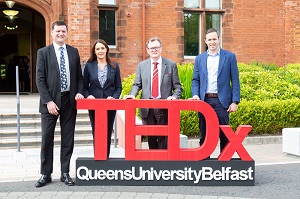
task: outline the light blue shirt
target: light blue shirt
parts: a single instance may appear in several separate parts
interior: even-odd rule
[[[209,53],[209,51],[206,53],[208,54],[207,59],[207,63],[208,81],[206,93],[218,93],[217,82],[218,70],[220,55],[220,48],[219,51],[215,54],[213,55]]]

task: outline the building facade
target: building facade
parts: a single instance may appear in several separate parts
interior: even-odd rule
[[[51,44],[51,24],[59,19],[67,22],[69,34],[67,43],[78,48],[82,61],[86,61],[90,55],[90,49],[94,41],[99,38],[106,40],[110,46],[110,56],[120,64],[122,78],[134,73],[138,63],[147,58],[145,42],[151,37],[158,36],[162,41],[162,55],[173,60],[178,63],[193,62],[196,55],[206,50],[203,33],[206,28],[213,27],[220,31],[221,44],[222,48],[234,52],[237,56],[238,62],[249,63],[253,61],[276,64],[282,66],[288,63],[300,63],[300,2],[296,0],[292,1],[284,0],[164,0],[25,0],[14,0],[15,4],[12,8],[8,8],[5,0],[0,0],[0,9],[15,9],[20,11],[13,22],[2,11],[0,15],[0,42],[10,47],[9,38],[16,38],[16,49],[9,52],[5,51],[0,53],[1,62],[5,63],[6,72],[8,76],[8,63],[11,58],[15,59],[30,54],[30,88],[29,92],[37,92],[35,85],[35,72],[36,52],[38,48]],[[11,30],[5,28],[9,25],[15,26],[20,23],[19,27]],[[5,87],[9,84],[7,79],[1,83]],[[24,27],[20,24],[28,24]]]

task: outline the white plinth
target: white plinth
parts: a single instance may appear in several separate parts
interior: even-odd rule
[[[294,155],[300,156],[300,128],[284,128],[282,131],[282,148],[283,152]]]

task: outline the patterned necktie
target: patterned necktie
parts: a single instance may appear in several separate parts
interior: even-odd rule
[[[152,94],[153,98],[156,98],[158,95],[158,71],[157,64],[158,64],[157,62],[153,62],[154,65],[153,70],[152,85]]]
[[[64,51],[63,53],[64,48],[62,47],[59,48],[60,52],[60,70],[61,84],[61,88],[62,90],[66,90],[67,86],[67,80],[66,67],[64,55]]]

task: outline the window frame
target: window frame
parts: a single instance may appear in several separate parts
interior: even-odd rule
[[[184,7],[183,9],[183,13],[186,14],[199,14],[199,51],[201,52],[198,52],[199,54],[206,51],[206,45],[204,39],[204,30],[206,30],[206,14],[219,14],[221,18],[220,19],[220,25],[221,29],[219,33],[220,39],[220,46],[222,46],[222,36],[221,38],[222,32],[222,19],[224,14],[225,14],[226,11],[227,10],[222,8],[222,0],[220,0],[220,9],[212,8],[206,8],[205,5],[205,0],[199,0],[200,2],[199,8],[188,8]],[[184,59],[192,59],[196,57],[197,56],[184,55]]]
[[[98,0],[98,4],[101,5],[116,5],[117,4],[116,1],[118,0],[110,0],[115,2],[111,4],[112,3],[104,3],[104,4],[100,2],[103,2],[103,0]]]
[[[115,11],[115,39],[114,37],[115,41],[115,45],[112,45],[108,44],[109,48],[116,49],[117,47],[117,11],[119,8],[119,6],[118,5],[110,4],[111,5],[107,4],[98,4],[97,9],[98,7],[98,15],[100,11],[101,13],[101,9],[102,10],[108,11],[107,10],[111,11]],[[100,15],[99,17],[99,38],[100,36]],[[116,1],[115,2],[116,4]]]

